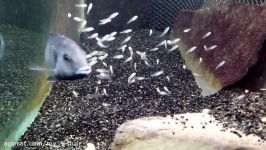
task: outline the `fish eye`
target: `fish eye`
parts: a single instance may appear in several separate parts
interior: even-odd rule
[[[65,55],[64,53],[63,58],[66,62],[71,62],[73,60],[66,54]]]

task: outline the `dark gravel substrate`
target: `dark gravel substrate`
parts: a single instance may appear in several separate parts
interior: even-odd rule
[[[117,127],[127,120],[138,118],[145,116],[163,115],[190,112],[199,112],[206,108],[211,109],[215,117],[219,120],[223,121],[225,127],[236,127],[248,134],[254,133],[264,139],[266,135],[266,124],[261,121],[261,117],[266,117],[266,94],[259,91],[245,93],[243,89],[234,88],[223,90],[217,94],[204,98],[200,96],[200,90],[196,85],[191,72],[183,68],[183,61],[178,51],[174,51],[170,53],[163,47],[159,50],[155,52],[147,52],[151,67],[146,66],[138,55],[134,54],[133,60],[137,63],[137,76],[143,76],[147,77],[151,74],[157,71],[164,70],[165,73],[161,76],[128,85],[127,82],[128,76],[134,72],[133,63],[122,63],[129,55],[128,50],[125,53],[126,58],[119,60],[109,59],[122,52],[117,50],[122,40],[127,36],[120,36],[112,43],[108,49],[101,49],[92,41],[85,40],[86,35],[83,35],[82,45],[89,51],[98,50],[108,50],[109,56],[105,61],[108,65],[113,65],[115,75],[111,81],[103,81],[100,85],[96,83],[99,80],[93,75],[89,78],[84,79],[72,82],[63,81],[54,83],[53,88],[50,94],[47,98],[38,116],[20,141],[28,141],[41,142],[47,145],[43,147],[59,146],[63,147],[76,147],[80,148],[90,142],[94,143],[100,150],[108,149],[116,131]],[[129,42],[134,51],[146,51],[156,45],[163,40],[156,36],[148,37],[148,30],[141,30],[132,33],[133,39]],[[90,99],[85,95],[94,93],[96,86],[101,93],[104,88],[107,90],[108,96],[104,96],[100,98]],[[163,89],[164,85],[168,87],[173,94],[169,96],[160,96],[156,90],[157,86]],[[80,94],[78,98],[74,97],[73,90]],[[97,64],[94,68],[104,68],[101,64]],[[155,65],[157,58],[161,59],[159,65]],[[70,141],[75,143],[63,145],[61,143],[67,143]],[[244,94],[245,98],[239,99],[239,96]],[[166,80],[166,76],[170,76],[170,81]],[[30,147],[34,149],[38,149],[41,147]],[[13,149],[18,149],[22,147],[16,147]]]

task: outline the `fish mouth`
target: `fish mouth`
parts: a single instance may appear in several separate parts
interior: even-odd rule
[[[91,66],[84,66],[86,67],[82,67],[77,70],[75,74],[78,75],[89,75],[92,71]]]

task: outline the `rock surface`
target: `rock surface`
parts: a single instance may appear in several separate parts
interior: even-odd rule
[[[232,4],[228,5],[219,5],[209,8],[196,11],[187,11],[181,12],[177,18],[175,26],[171,34],[172,38],[180,37],[181,40],[179,44],[181,53],[189,69],[194,72],[200,75],[195,77],[199,86],[201,87],[203,95],[207,95],[212,94],[229,85],[231,85],[238,81],[246,75],[249,68],[255,65],[258,59],[259,53],[264,41],[266,38],[266,6],[243,5],[239,4]],[[200,63],[200,58],[202,62]]]
[[[216,121],[211,115],[204,113],[189,113],[185,114],[182,114],[164,117],[148,117],[127,122],[121,125],[118,129],[116,133],[114,141],[112,145],[112,150],[136,150],[140,149],[151,150],[197,150],[201,149],[208,150],[227,150],[244,149],[261,150],[266,147],[266,143],[260,142],[259,138],[252,135],[246,136],[239,131],[234,129],[230,129],[224,130],[221,124]]]

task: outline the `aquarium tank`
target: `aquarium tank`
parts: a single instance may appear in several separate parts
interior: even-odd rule
[[[266,69],[265,55],[266,47],[266,0],[260,0],[0,0],[0,150],[23,149],[74,149],[97,150],[159,150],[163,149],[172,150],[259,150],[266,149]]]

